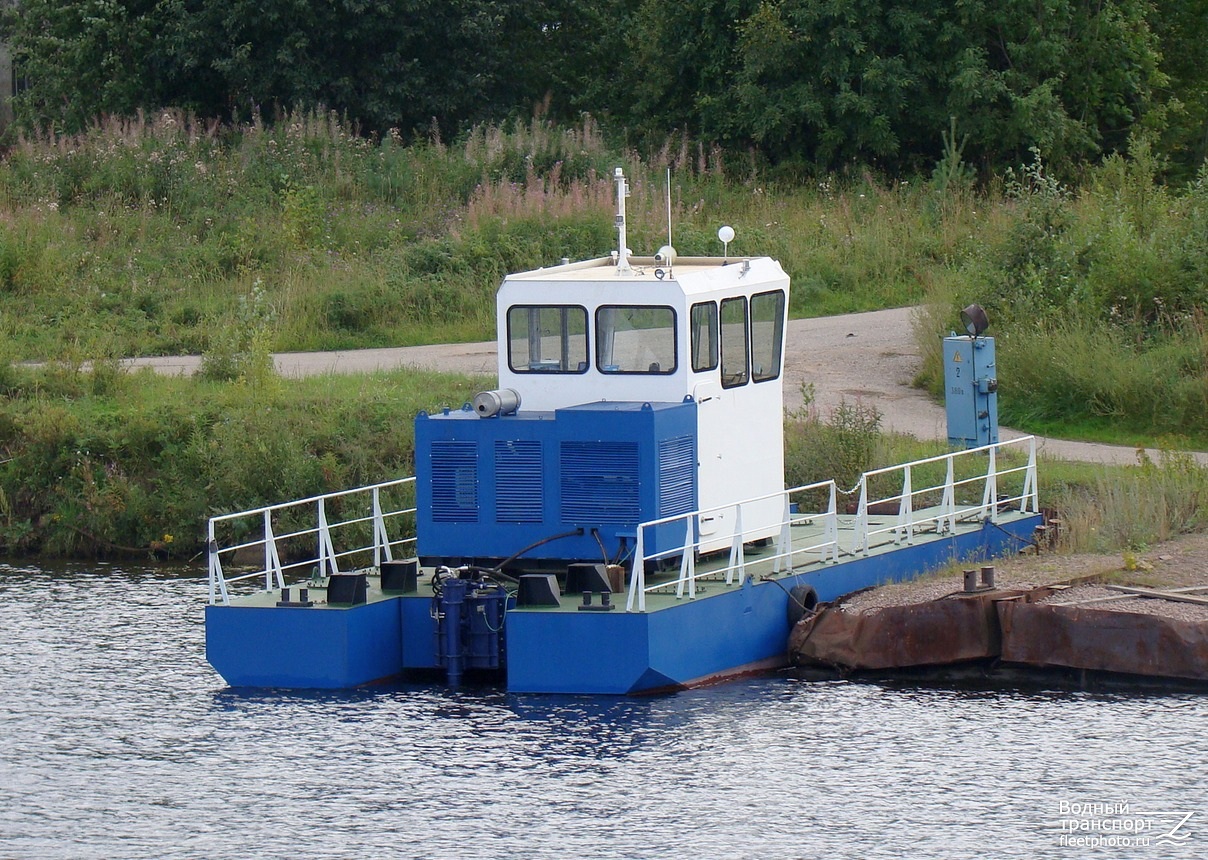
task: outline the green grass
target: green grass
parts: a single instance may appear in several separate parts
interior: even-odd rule
[[[1082,419],[1074,418],[1064,420],[1017,416],[1008,412],[1007,417],[1000,420],[1006,426],[1024,426],[1030,434],[1054,438],[1106,444],[1133,448],[1178,451],[1208,451],[1208,437],[1202,433],[1193,435],[1171,434],[1158,434],[1151,428],[1132,428],[1122,425],[1111,418],[1100,416]]]
[[[417,411],[461,406],[482,386],[479,379],[412,371],[285,380],[253,363],[232,381],[161,377],[146,371],[129,374],[113,362],[101,362],[92,371],[61,363],[38,369],[5,364],[0,375],[0,551],[55,556],[100,557],[139,554],[192,558],[201,552],[205,520],[212,515],[413,474],[413,417]],[[1043,460],[1040,469],[1041,505],[1062,515],[1068,548],[1107,551],[1143,547],[1205,526],[1208,472],[1183,455],[1164,454],[1160,461],[1121,468]],[[942,443],[880,433],[876,411],[849,406],[822,417],[806,409],[786,421],[786,464],[792,485],[835,477],[844,491],[853,488],[860,472],[946,453]],[[939,464],[914,470],[914,489],[942,484],[945,469]],[[879,479],[871,489],[875,496],[897,493],[899,477]],[[964,462],[958,480],[985,468],[981,462]],[[1002,493],[1019,493],[1018,476],[999,485]],[[969,503],[979,502],[981,485],[971,485]],[[1023,463],[1020,453],[1002,462]]]
[[[649,253],[666,242],[665,176],[671,168],[674,242],[681,255],[718,254],[717,227],[735,226],[732,255],[767,254],[780,260],[793,279],[790,314],[803,317],[922,303],[915,333],[924,359],[919,382],[937,392],[941,379],[940,336],[957,327],[957,310],[975,300],[987,305],[998,346],[1001,420],[1031,432],[1170,448],[1208,445],[1208,173],[1184,189],[1163,189],[1143,145],[1131,160],[1110,159],[1073,190],[1052,181],[1039,159],[975,192],[968,184],[889,180],[867,173],[795,188],[772,181],[749,158],[732,161],[682,142],[642,156],[613,141],[590,118],[569,129],[538,122],[480,127],[453,145],[363,139],[328,114],[294,114],[271,126],[219,128],[169,112],[149,119],[110,120],[79,136],[19,140],[0,162],[0,543],[6,551],[93,555],[167,544],[191,555],[208,514],[409,472],[411,418],[417,409],[469,398],[472,382],[413,374],[284,382],[269,371],[268,352],[390,346],[493,339],[495,290],[506,272],[609,253],[615,241],[611,169],[621,164],[630,178],[629,245]],[[1197,496],[1198,471],[1168,483],[1126,471],[1057,481],[1050,499],[1073,510],[1088,498],[1095,531],[1131,543],[1201,524],[1171,497],[1171,485]],[[790,421],[787,458],[794,484],[829,476],[852,482],[862,469],[927,456],[935,446],[881,435],[875,415],[849,409],[841,414]],[[175,353],[204,354],[203,378],[191,381],[125,376],[110,358]],[[1131,492],[1155,510],[1137,534],[1092,512],[1100,496],[1124,511]],[[31,358],[55,363],[39,373],[14,364]]]
[[[1208,469],[1197,465],[1189,455],[1166,451],[1155,461],[1142,455],[1135,466],[1113,466],[1047,461],[1042,464],[1041,481],[1042,504],[1056,512],[1063,521],[1062,544],[1067,551],[1100,552],[1139,551],[1182,534],[1201,532],[1208,526]]]
[[[931,284],[918,338],[925,359],[919,382],[938,394],[943,382],[939,338],[955,328],[958,309],[975,300],[988,309],[997,344],[1000,418],[1005,425],[1058,436],[1154,446],[1208,446],[1208,331],[1203,310],[1208,301],[1208,171],[1182,190],[1163,187],[1156,180],[1157,167],[1143,142],[1137,142],[1132,160],[1113,157],[1089,174],[1082,189],[1066,188],[1048,177],[1039,157],[1017,177],[1008,177],[1005,195],[989,215],[993,228],[978,236],[975,250],[960,260],[958,278],[948,273]]]
[[[0,545],[6,552],[92,557],[143,551],[191,557],[200,550],[205,521],[210,515],[413,474],[413,424],[416,411],[461,406],[481,385],[474,379],[412,371],[286,380],[271,374],[254,374],[229,382],[159,377],[147,371],[129,375],[110,363],[88,372],[72,366],[9,370],[0,382]]]
[[[0,333],[18,358],[43,360],[201,352],[211,348],[215,333],[237,321],[240,300],[259,290],[272,314],[271,349],[289,350],[371,347],[484,337],[493,325],[492,296],[504,274],[572,258],[606,255],[614,247],[612,167],[622,165],[630,177],[629,240],[635,251],[650,253],[666,242],[665,170],[671,167],[674,242],[681,255],[720,254],[717,228],[728,222],[738,230],[731,254],[774,254],[794,278],[793,315],[819,315],[913,303],[956,260],[981,217],[970,204],[937,205],[929,187],[865,180],[798,189],[766,184],[749,164],[730,174],[717,159],[700,159],[688,148],[667,148],[644,159],[610,143],[590,119],[576,128],[557,128],[541,122],[478,129],[455,146],[362,140],[327,115],[295,115],[275,125],[224,129],[200,126],[181,114],[166,114],[147,121],[109,121],[78,137],[19,141],[0,166]]]

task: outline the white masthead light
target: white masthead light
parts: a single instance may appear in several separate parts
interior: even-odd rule
[[[735,231],[730,225],[724,225],[718,231],[718,239],[723,242],[724,249],[723,254],[723,259],[728,258],[728,245],[735,237]]]

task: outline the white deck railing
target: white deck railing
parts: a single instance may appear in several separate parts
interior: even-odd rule
[[[758,529],[743,529],[743,512],[770,500],[781,500],[783,515],[774,539],[775,547],[773,556],[761,556],[761,562],[772,561],[774,572],[793,567],[796,555],[815,553],[822,559],[838,561],[840,548],[838,537],[837,485],[829,480],[719,506],[642,523],[636,530],[633,570],[626,605],[627,611],[645,611],[646,593],[675,586],[677,597],[695,598],[697,580],[706,577],[715,578],[724,575],[726,584],[731,586],[737,573],[740,583],[745,573],[745,545],[754,539],[767,536],[767,524]],[[701,517],[733,516],[734,528],[728,563],[699,573],[696,568],[696,557],[703,544],[712,541],[712,537],[699,537]],[[682,545],[650,554],[646,553],[647,529],[681,522],[685,537]],[[657,564],[665,559],[679,557],[680,571],[678,579],[648,586],[644,583],[646,562]],[[791,526],[822,520],[822,540],[809,546],[794,547],[791,538]],[[823,510],[815,513],[800,513],[798,499],[808,493],[824,492],[828,500]]]
[[[637,529],[626,609],[645,612],[647,593],[674,588],[677,597],[695,597],[698,579],[723,576],[728,586],[747,578],[746,544],[765,537],[773,542],[773,554],[760,553],[759,562],[777,573],[796,568],[800,556],[816,556],[813,561],[837,562],[841,554],[867,554],[877,541],[912,544],[917,533],[928,530],[941,534],[955,532],[958,521],[974,518],[994,522],[1003,508],[1038,513],[1035,439],[1031,436],[979,448],[951,453],[867,472],[847,495],[858,495],[855,514],[843,530],[852,536],[846,546],[841,545],[837,487],[833,479],[720,506],[642,523]],[[408,555],[415,555],[413,476],[369,486],[210,518],[207,535],[210,602],[228,604],[230,585],[262,577],[265,590],[284,587],[289,579],[340,573],[342,563],[356,558],[365,565],[394,560],[394,550],[406,546]],[[704,543],[715,545],[716,537],[700,537],[701,518],[733,517],[734,526],[727,564],[697,571],[697,557]],[[647,555],[647,530],[681,523],[685,540],[672,548]],[[743,511],[766,506],[776,499],[784,512],[776,526],[743,527]],[[647,585],[645,572],[648,564],[655,566],[669,558],[679,558],[679,577]],[[807,524],[821,527],[818,541],[794,546],[792,528]],[[946,473],[942,481],[915,488],[915,476],[934,467]],[[998,466],[1003,450],[1026,450],[1025,465]],[[1020,475],[1020,493],[999,497],[1000,480]],[[253,554],[263,565],[228,576],[223,567],[246,563]],[[986,464],[969,477],[957,478],[959,464],[976,463],[982,457]],[[820,494],[826,499],[820,510],[805,513],[801,505]],[[409,501],[383,508],[382,496],[400,493]],[[281,551],[286,541],[295,553],[299,544],[310,544],[302,559]],[[874,486],[892,484],[892,494],[873,499]],[[289,518],[304,518],[314,524],[298,529],[283,523]],[[981,489],[979,503],[960,502],[961,497]],[[350,512],[333,521],[328,510],[336,506]],[[916,503],[939,495],[939,505]],[[886,505],[896,506],[896,514],[883,514]],[[406,524],[408,534],[390,538]],[[882,516],[889,516],[893,522],[881,524]]]
[[[959,520],[997,521],[1000,510],[1013,508],[1021,512],[1038,513],[1035,438],[1030,436],[973,449],[963,450],[864,473],[855,487],[845,495],[859,494],[850,528],[850,546],[840,547],[835,483],[829,480],[719,507],[642,523],[637,529],[633,565],[626,605],[627,611],[645,611],[647,593],[675,588],[676,598],[695,597],[697,579],[724,576],[728,586],[747,577],[744,545],[767,534],[766,524],[757,529],[743,529],[742,509],[782,496],[784,512],[771,556],[760,554],[760,564],[772,563],[772,573],[794,568],[798,554],[820,554],[819,560],[837,561],[841,551],[850,554],[867,554],[878,536],[891,535],[887,542],[913,544],[915,534],[926,529],[941,534],[955,532]],[[701,516],[732,512],[735,522],[728,563],[701,573],[696,569],[696,556],[703,542],[698,537]],[[647,529],[682,521],[685,535],[683,545],[649,554],[645,552]],[[829,502],[822,511],[812,514],[795,513],[794,497],[829,488]],[[656,567],[663,559],[680,558],[679,578],[647,584],[645,571],[648,563]],[[821,541],[795,548],[791,535],[792,526],[822,520]],[[914,487],[915,474],[939,465],[946,474],[942,482]],[[1026,464],[999,468],[999,455],[1005,448],[1011,451],[1026,450]],[[1021,492],[1007,497],[999,497],[999,479],[1021,476]],[[883,525],[870,519],[871,510],[884,511],[886,505],[897,507],[891,524]],[[976,463],[982,457],[987,465],[971,476],[957,479],[957,464]],[[961,503],[962,489],[982,490],[978,504]],[[872,487],[887,482],[896,488],[888,495],[873,499]],[[916,501],[939,495],[939,504],[916,505]]]
[[[355,557],[375,566],[393,560],[395,548],[415,546],[413,521],[408,536],[390,538],[388,526],[397,530],[400,522],[417,513],[413,503],[395,504],[384,511],[382,498],[388,491],[403,490],[406,498],[413,499],[414,477],[401,479],[211,518],[208,523],[207,542],[210,603],[230,603],[228,585],[263,577],[265,590],[285,587],[287,578],[318,575],[322,577],[341,572],[340,564]],[[253,554],[263,559],[263,567],[229,576],[224,571],[224,557],[230,566]],[[286,541],[293,547],[307,542],[315,554],[283,561],[281,549]],[[290,517],[307,519],[313,525],[295,529],[281,523]],[[329,509],[337,506],[351,512],[334,521],[329,517]],[[232,538],[219,545],[219,532]]]
[[[873,538],[879,535],[893,533],[894,542],[912,544],[915,532],[928,526],[941,534],[955,531],[957,521],[974,516],[981,521],[997,522],[999,510],[1013,508],[1021,512],[1038,512],[1035,437],[1029,436],[972,449],[963,450],[864,473],[857,486],[859,494],[852,552],[867,553]],[[946,475],[944,482],[917,488],[913,486],[913,474],[930,465],[943,463]],[[871,507],[897,502],[897,522],[886,526],[874,526],[868,518]],[[884,475],[892,482],[895,475],[900,475],[900,491],[871,501],[869,483]],[[984,472],[962,479],[954,479],[957,461],[968,462],[975,457],[985,457],[987,462]],[[1022,448],[1028,452],[1025,465],[999,468],[997,455],[1004,450],[1015,451]],[[1022,489],[1016,496],[999,497],[999,479],[1022,474]],[[916,516],[915,497],[931,495],[941,491],[940,506],[926,506],[935,512],[925,516]],[[981,502],[976,504],[962,504],[956,499],[961,488],[982,485]]]

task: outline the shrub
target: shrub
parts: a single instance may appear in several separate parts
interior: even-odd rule
[[[1137,466],[1126,468],[1099,468],[1085,484],[1063,487],[1052,499],[1065,525],[1064,540],[1066,548],[1072,551],[1114,552],[1123,549],[1138,550],[1188,532],[1201,531],[1208,522],[1205,506],[1208,495],[1208,469],[1197,465],[1191,455],[1161,451],[1157,463],[1139,450]]]
[[[785,430],[786,480],[790,486],[798,486],[834,478],[841,490],[847,490],[857,483],[862,473],[880,465],[884,439],[880,431],[881,414],[875,407],[858,400],[853,403],[842,401],[825,418],[819,415],[814,403],[812,386],[806,385],[802,390],[803,406],[787,418]]]
[[[224,325],[215,320],[214,327],[216,332],[207,351],[203,353],[198,375],[203,379],[213,381],[240,381],[259,385],[276,373],[271,352],[271,326],[275,315],[257,278],[249,294],[240,298],[238,314],[233,325]]]

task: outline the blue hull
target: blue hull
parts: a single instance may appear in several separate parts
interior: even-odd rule
[[[958,559],[999,557],[1029,538],[1041,519],[1037,514],[999,527],[987,524],[978,531],[909,546],[769,582],[747,583],[740,589],[680,602],[658,611],[636,614],[556,613],[536,611],[512,612],[508,618],[508,689],[515,692],[602,693],[625,694],[695,686],[726,677],[786,665],[790,629],[788,591],[798,584],[812,585],[821,601],[830,601],[866,587],[909,579]]]
[[[211,605],[206,607],[206,658],[230,686],[343,689],[394,677],[402,671],[404,643],[399,605],[393,599],[344,609],[321,610],[270,606]]]
[[[958,559],[987,558],[1008,553],[1030,537],[1041,516],[1033,515],[951,536],[921,541],[766,582],[746,582],[743,586],[685,599],[645,612],[581,612],[558,609],[511,609],[506,616],[505,641],[508,690],[518,692],[629,694],[687,687],[734,675],[785,665],[789,633],[788,590],[799,583],[812,586],[825,602],[869,586],[912,578]],[[388,596],[353,608],[293,608],[270,605],[210,605],[206,611],[207,659],[231,686],[314,688],[348,688],[418,670],[439,668],[435,625],[427,595]]]

